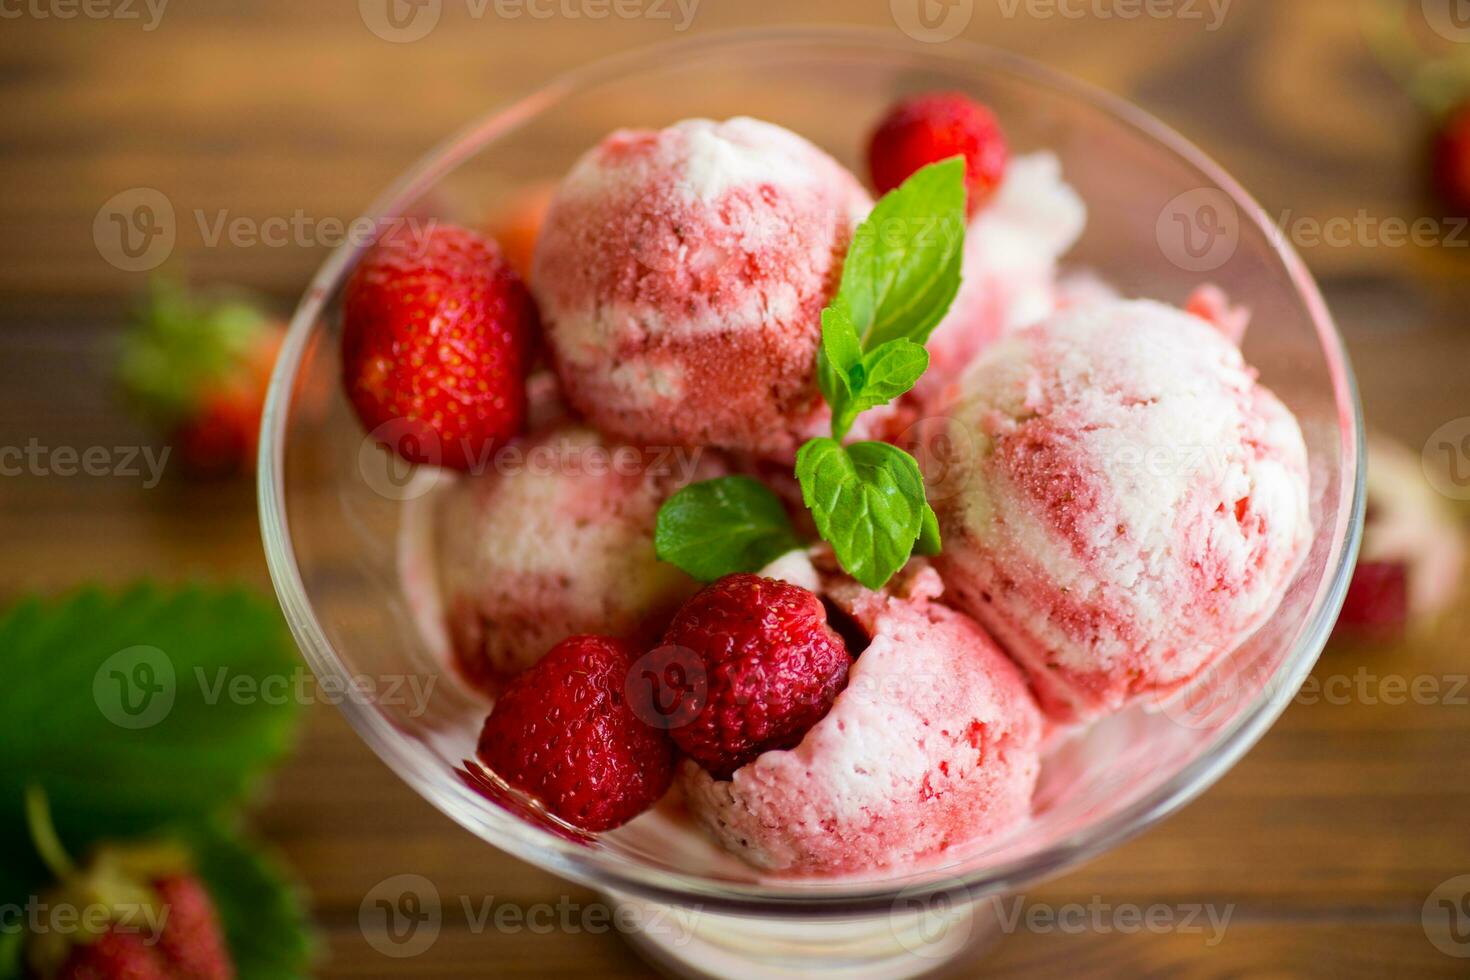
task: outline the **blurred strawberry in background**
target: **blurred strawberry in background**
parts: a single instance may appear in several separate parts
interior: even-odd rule
[[[1449,114],[1436,136],[1433,159],[1435,185],[1440,198],[1457,215],[1470,217],[1470,101],[1466,101]]]
[[[284,325],[250,301],[230,292],[191,293],[180,281],[160,279],[153,282],[148,300],[137,312],[122,347],[118,373],[129,401],[146,421],[167,439],[187,473],[201,478],[220,478],[253,473],[260,423],[270,375],[284,335]]]
[[[1388,437],[1375,434],[1368,439],[1367,498],[1363,540],[1359,557],[1334,636],[1386,642],[1401,638],[1411,628],[1430,624],[1455,598],[1463,572],[1465,553],[1463,537],[1455,514],[1425,481],[1418,456]]]
[[[553,181],[542,181],[534,184],[517,195],[514,202],[492,211],[485,225],[485,232],[499,243],[504,257],[523,280],[530,280],[535,245],[557,186]]]

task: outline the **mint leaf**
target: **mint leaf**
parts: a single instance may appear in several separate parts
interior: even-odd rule
[[[916,547],[920,554],[931,556],[940,554],[942,550],[942,540],[938,523],[937,516],[926,500],[924,507],[920,535]]]
[[[844,264],[838,295],[845,304],[864,351],[900,337],[923,345],[952,302],[959,288],[965,223],[964,161],[960,156],[921,168],[896,189],[883,197],[855,233]]]
[[[845,393],[833,405],[833,437],[840,440],[846,435],[859,414],[866,410],[886,404],[911,389],[927,368],[930,357],[923,346],[903,339],[886,342],[863,356],[858,364],[849,371]]]
[[[862,352],[855,328],[845,305],[838,296],[821,314],[822,330],[822,341],[817,358],[817,376],[820,390],[831,409],[835,419],[852,399],[851,372],[862,361]]]
[[[183,834],[193,852],[196,870],[214,899],[235,965],[238,980],[295,980],[309,976],[314,944],[300,891],[277,861],[254,844],[215,821]]]
[[[146,584],[117,595],[90,588],[60,600],[21,602],[0,617],[0,647],[7,661],[7,682],[0,690],[0,744],[6,745],[6,763],[0,767],[0,831],[23,840],[25,788],[33,784],[46,790],[61,837],[79,854],[92,840],[143,835],[158,827],[207,816],[242,803],[265,773],[292,746],[300,707],[290,698],[232,696],[229,683],[240,680],[259,695],[266,679],[291,681],[301,666],[274,604],[243,591],[196,588],[166,590]]]
[[[797,454],[797,474],[806,504],[811,511],[822,538],[830,543],[846,572],[871,590],[880,588],[908,560],[922,529],[925,505],[922,479],[916,460],[888,443],[861,442],[845,448],[833,439],[811,439]]]
[[[822,333],[822,345],[821,352],[835,368],[845,375],[861,362],[863,351],[851,314],[845,302],[839,296],[821,313]],[[831,394],[824,389],[824,393]]]
[[[709,582],[731,573],[756,571],[784,553],[802,545],[783,506],[774,493],[752,477],[734,476],[694,483],[671,496],[658,511],[654,545],[659,559],[672,563],[697,579]]]

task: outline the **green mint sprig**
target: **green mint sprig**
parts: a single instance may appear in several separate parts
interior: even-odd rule
[[[914,552],[937,554],[941,547],[937,518],[926,499],[920,467],[911,455],[885,442],[859,442],[845,447],[841,442],[863,412],[885,405],[912,389],[929,365],[926,340],[951,306],[960,284],[965,218],[964,161],[957,157],[922,168],[879,202],[853,235],[836,295],[822,314],[822,339],[816,368],[819,386],[832,411],[832,437],[809,440],[797,454],[796,475],[820,536],[831,545],[844,570],[868,588],[880,589]],[[777,496],[749,477],[728,477],[694,484],[673,495],[659,511],[655,540],[658,556],[704,581],[740,571],[755,571],[800,542]]]

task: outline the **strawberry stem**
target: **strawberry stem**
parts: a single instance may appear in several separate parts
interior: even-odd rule
[[[62,844],[54,826],[47,796],[40,786],[32,785],[26,789],[25,808],[31,840],[43,862],[58,879],[66,879],[75,875],[75,865]]]

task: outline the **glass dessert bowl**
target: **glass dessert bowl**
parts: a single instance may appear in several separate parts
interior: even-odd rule
[[[628,938],[666,969],[693,975],[793,975],[832,970],[848,975],[910,977],[937,969],[1000,931],[991,899],[1055,875],[1133,836],[1197,796],[1244,754],[1287,705],[1325,643],[1348,583],[1361,522],[1361,421],[1350,369],[1321,297],[1300,261],[1238,185],[1179,137],[1131,107],[1007,55],[974,47],[917,45],[857,32],[783,31],[732,35],[621,57],[571,75],[475,123],[425,159],[369,212],[387,230],[440,220],[475,228],[560,179],[583,152],[618,127],[661,127],[689,118],[757,117],[799,132],[857,173],[864,136],[896,97],[923,90],[964,91],[995,109],[1016,152],[1049,149],[1088,208],[1087,224],[1064,266],[1094,274],[1121,293],[1182,304],[1206,278],[1253,311],[1243,353],[1300,422],[1309,460],[1313,537],[1308,554],[1269,620],[1183,695],[1160,704],[1136,705],[1048,743],[1030,818],[1018,830],[982,846],[955,848],[925,865],[848,878],[781,878],[763,874],[718,849],[671,799],[627,825],[600,835],[580,835],[525,807],[509,806],[472,761],[488,702],[446,664],[444,638],[404,591],[399,550],[424,498],[450,477],[432,468],[410,466],[379,447],[396,433],[364,434],[340,388],[342,290],[367,247],[349,244],[328,259],[297,311],[275,377],[263,424],[259,503],[271,572],[290,626],[317,675],[363,693],[343,700],[343,710],[364,739],[402,778],[460,824],[506,852],[609,894],[648,926]],[[439,678],[427,702],[392,694],[431,677]]]

